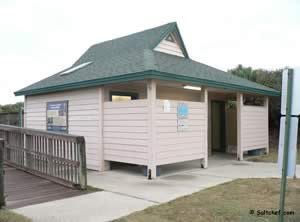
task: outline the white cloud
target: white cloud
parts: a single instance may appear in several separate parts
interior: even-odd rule
[[[70,66],[90,45],[170,22],[177,21],[190,55],[195,60],[226,70],[235,66],[239,63],[257,68],[276,69],[288,65],[292,66],[299,65],[298,59],[300,32],[299,28],[300,22],[300,5],[296,0],[284,1],[269,0],[263,1],[254,0],[250,1],[216,1],[160,1],[156,0],[150,1],[131,0],[127,1],[94,1],[90,0],[82,1],[57,0],[47,1],[30,0],[24,1],[20,0],[10,1],[0,1],[0,56],[1,62],[0,71],[1,75],[0,104],[11,103],[21,99],[14,97],[13,92],[28,85]]]

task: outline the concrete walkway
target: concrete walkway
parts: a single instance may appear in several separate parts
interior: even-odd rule
[[[276,164],[268,163],[239,162],[234,160],[228,156],[214,156],[209,161],[209,169],[203,169],[199,168],[199,161],[194,161],[173,165],[166,166],[162,168],[162,176],[155,180],[147,180],[141,173],[138,167],[120,167],[111,171],[101,173],[91,171],[88,175],[88,183],[93,186],[104,189],[106,191],[93,193],[77,197],[35,205],[17,209],[16,212],[20,213],[31,218],[35,221],[44,222],[56,222],[60,221],[69,222],[92,222],[109,221],[129,214],[135,211],[141,210],[153,205],[163,203],[169,201],[178,197],[190,194],[206,188],[230,181],[237,178],[257,178],[280,177]],[[300,167],[298,164],[296,172],[300,172]]]

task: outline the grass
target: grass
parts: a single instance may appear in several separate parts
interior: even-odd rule
[[[15,213],[12,211],[4,209],[1,209],[0,212],[0,222],[31,222],[31,220],[30,219],[16,213]]]
[[[248,156],[247,160],[257,162],[271,162],[276,163],[277,161],[278,155],[278,151],[277,147],[273,145],[274,146],[270,146],[270,150],[269,154],[257,156],[249,157]],[[300,164],[300,145],[298,145],[297,156],[297,164]]]
[[[210,188],[187,196],[182,197],[167,203],[151,207],[139,212],[134,213],[122,218],[115,220],[115,222],[150,222],[154,221],[161,222],[182,222],[186,221],[193,222],[238,222],[263,221],[274,222],[278,220],[278,216],[274,215],[257,216],[258,210],[277,210],[279,203],[280,183],[280,179],[237,179],[237,180]],[[286,199],[286,210],[294,211],[295,215],[286,216],[286,221],[300,221],[300,179],[295,180],[288,180],[287,194]],[[249,214],[252,209],[254,214]]]
[[[104,190],[102,189],[88,185],[87,186],[87,193],[90,193],[102,191]]]

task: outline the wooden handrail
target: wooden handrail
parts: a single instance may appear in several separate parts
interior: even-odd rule
[[[25,133],[29,135],[35,135],[46,136],[54,138],[58,138],[67,139],[71,140],[75,142],[80,138],[82,138],[82,136],[79,136],[70,134],[54,132],[43,130],[34,129],[30,128],[26,128],[9,125],[0,124],[0,130],[3,130],[11,132],[16,132]]]
[[[85,137],[73,135],[26,128],[4,125],[0,125],[0,138],[3,137],[5,141],[4,148],[4,159],[7,164],[28,172],[45,178],[68,186],[76,187],[82,189],[86,189],[87,184],[86,163]]]

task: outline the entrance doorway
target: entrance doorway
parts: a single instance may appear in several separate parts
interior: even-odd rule
[[[211,104],[211,139],[212,151],[215,152],[226,152],[226,125],[225,106],[225,102],[223,101],[212,101]]]

